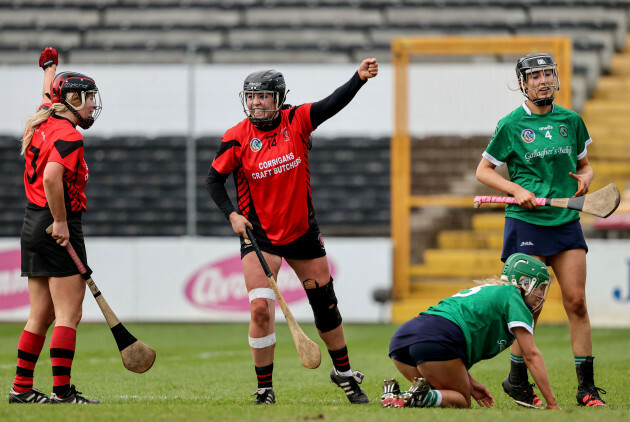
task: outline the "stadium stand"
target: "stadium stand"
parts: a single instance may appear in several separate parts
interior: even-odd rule
[[[180,63],[189,60],[189,50],[194,46],[196,63],[253,63],[264,61],[299,63],[354,63],[358,57],[377,56],[382,63],[390,59],[389,45],[394,36],[471,35],[501,35],[564,34],[573,38],[575,79],[585,79],[574,84],[574,107],[580,111],[583,101],[594,91],[597,78],[608,70],[611,56],[625,46],[630,0],[344,0],[216,0],[212,1],[190,0],[99,0],[88,2],[77,0],[0,0],[0,55],[4,64],[32,63],[44,44],[54,44],[60,48],[64,63],[120,64],[125,63]]]
[[[182,137],[124,137],[104,138],[90,137],[90,148],[85,149],[85,157],[90,169],[90,181],[86,190],[88,198],[88,211],[84,217],[84,232],[91,236],[177,236],[186,234],[186,164],[185,157],[186,139]],[[389,236],[390,179],[389,138],[366,139],[362,138],[330,139],[316,138],[310,156],[314,200],[318,213],[318,220],[326,235]],[[0,227],[0,236],[19,236],[23,217],[25,198],[23,187],[23,160],[19,155],[18,140],[8,137],[0,137],[0,158],[3,164],[0,171],[0,217],[4,223]],[[205,177],[220,140],[217,136],[197,140],[197,202],[198,234],[204,236],[233,236],[230,225],[206,192]],[[233,180],[229,179],[227,184],[228,190],[234,199]]]

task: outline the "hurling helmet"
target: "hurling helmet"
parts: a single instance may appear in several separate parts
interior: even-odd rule
[[[91,78],[80,73],[74,72],[63,72],[56,75],[51,84],[50,92],[52,103],[60,103],[66,106],[77,117],[79,121],[78,125],[84,129],[90,128],[98,117],[102,109],[100,97],[95,81]],[[90,115],[85,119],[77,112],[85,107],[87,96],[89,93],[93,94],[96,106]],[[72,92],[77,93],[82,101],[80,106],[76,107],[67,102],[67,95]]]
[[[261,93],[268,93],[273,95],[275,107],[273,111],[278,112],[282,107],[285,101],[287,92],[284,78],[282,72],[271,69],[269,70],[263,70],[254,72],[247,76],[243,85],[243,90],[240,94],[241,101],[244,111],[251,123],[257,126],[264,126],[270,123],[276,115],[275,112],[271,117],[265,118],[256,118],[250,113],[246,103],[248,94]]]
[[[508,282],[521,288],[524,297],[529,296],[534,290],[543,289],[542,300],[532,312],[538,311],[542,306],[549,290],[550,282],[550,276],[546,265],[541,261],[533,257],[523,253],[516,253],[509,256],[505,262],[502,272],[501,280]]]
[[[517,77],[520,82],[520,89],[524,96],[531,100],[535,104],[539,106],[546,106],[552,104],[558,91],[560,90],[560,86],[557,65],[550,54],[542,53],[534,53],[525,56],[519,59],[516,65],[516,73]],[[554,90],[553,94],[547,98],[536,98],[532,99],[528,96],[529,91],[537,92],[536,88],[529,90],[526,87],[527,76],[534,72],[542,71],[545,70],[552,70],[553,74],[553,83],[552,87]]]

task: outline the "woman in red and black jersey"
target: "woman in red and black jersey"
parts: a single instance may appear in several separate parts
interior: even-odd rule
[[[70,242],[83,262],[87,262],[80,217],[86,210],[86,198],[84,192],[88,177],[88,169],[83,157],[83,137],[76,127],[89,128],[98,116],[101,109],[97,86],[92,78],[75,72],[64,72],[56,75],[57,51],[49,46],[41,54],[39,63],[45,73],[42,102],[37,111],[27,122],[21,150],[25,158],[24,182],[27,201],[21,237],[21,275],[28,278],[30,309],[29,318],[19,340],[17,369],[13,387],[9,395],[9,403],[101,403],[83,398],[69,382],[76,342],[76,330],[82,315],[82,304],[85,292],[85,282],[65,249],[66,245]],[[55,320],[50,345],[50,350],[53,378],[53,386],[50,398],[33,387],[33,372],[44,343],[46,332]],[[52,224],[52,238],[45,230]]]
[[[302,283],[314,314],[315,323],[320,336],[326,344],[334,366],[330,375],[333,382],[343,389],[351,403],[368,403],[368,398],[359,386],[364,375],[351,369],[342,324],[322,237],[317,224],[311,194],[309,162],[310,134],[321,124],[344,108],[354,97],[367,80],[378,75],[378,62],[373,58],[363,60],[358,69],[346,83],[322,100],[297,106],[285,105],[286,86],[283,74],[275,70],[265,70],[252,73],[245,79],[241,100],[247,118],[226,132],[208,173],[207,184],[211,196],[230,222],[235,233],[240,236],[242,264],[251,310],[249,341],[258,380],[258,388],[254,404],[270,404],[275,402],[275,394],[272,388],[272,376],[275,344],[274,303],[275,296],[247,238],[246,227],[251,229],[275,277],[278,273],[283,257],[292,268]],[[238,198],[238,211],[234,206],[225,189],[225,182],[230,174],[234,175]]]

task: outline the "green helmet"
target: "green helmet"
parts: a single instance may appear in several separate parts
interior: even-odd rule
[[[534,290],[539,289],[543,290],[542,300],[536,309],[531,310],[534,312],[540,309],[547,295],[550,284],[550,276],[546,265],[541,261],[533,257],[523,253],[515,253],[508,257],[502,271],[501,280],[508,282],[521,288],[525,297],[529,296]]]

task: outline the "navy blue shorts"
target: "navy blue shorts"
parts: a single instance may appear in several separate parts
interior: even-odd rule
[[[261,250],[274,255],[287,259],[303,260],[319,258],[327,255],[324,245],[323,238],[318,226],[315,222],[309,228],[307,232],[292,242],[281,246],[272,245],[269,241],[262,240],[257,238],[257,242]],[[241,252],[241,259],[250,252],[254,252],[254,249],[250,242],[246,241],[240,236]]]
[[[457,324],[441,316],[421,313],[420,315],[403,324],[395,333],[390,342],[389,349],[390,358],[414,367],[421,363],[429,361],[446,361],[460,358],[465,363],[467,362],[466,343],[463,333]]]
[[[558,226],[542,226],[533,224],[514,218],[506,217],[505,223],[503,249],[501,259],[504,262],[511,255],[518,252],[530,255],[535,255],[548,258],[563,251],[577,249],[585,249],[588,253],[588,248],[583,234],[579,220],[578,220]]]

